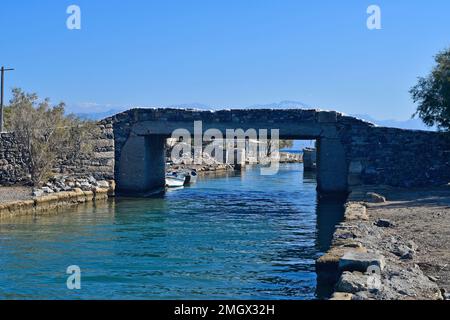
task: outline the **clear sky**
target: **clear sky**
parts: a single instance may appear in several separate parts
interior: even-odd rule
[[[2,0],[0,8],[0,64],[16,68],[7,78],[6,89],[17,86],[50,98],[55,102],[64,101],[80,112],[118,106],[155,106],[198,102],[219,107],[242,107],[288,100],[295,100],[326,109],[333,109],[353,114],[369,114],[380,119],[408,119],[415,109],[408,92],[418,76],[427,74],[433,63],[433,55],[450,45],[450,0],[344,0],[303,0],[168,0],[151,1],[147,0],[70,0]],[[72,4],[80,5],[82,30],[67,30],[66,25],[66,8]],[[382,15],[382,30],[367,30],[367,7],[372,4],[380,5]]]

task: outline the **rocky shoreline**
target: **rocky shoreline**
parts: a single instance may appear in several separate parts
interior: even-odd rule
[[[166,171],[169,172],[188,170],[196,170],[198,174],[203,175],[201,174],[205,174],[217,172],[231,172],[236,170],[235,166],[226,164],[208,165],[209,166],[201,165],[193,165],[177,164],[173,164],[168,166]]]
[[[113,180],[107,181],[97,181],[92,176],[86,177],[81,177],[57,176],[52,179],[44,186],[40,188],[29,189],[29,196],[25,194],[25,187],[21,188],[22,194],[16,200],[12,197],[0,202],[0,219],[33,214],[42,214],[50,211],[94,201],[106,200],[110,197],[114,196],[115,188],[115,183]],[[7,191],[13,191],[20,187],[5,187]]]
[[[319,281],[334,285],[334,293],[331,300],[441,300],[445,298],[435,279],[425,274],[414,259],[420,244],[416,244],[412,239],[406,239],[403,233],[392,232],[397,226],[389,219],[381,219],[371,215],[369,208],[373,204],[386,202],[386,198],[378,193],[370,192],[370,189],[360,188],[354,190],[350,195],[346,204],[344,221],[337,226],[330,250],[316,261],[316,265]]]

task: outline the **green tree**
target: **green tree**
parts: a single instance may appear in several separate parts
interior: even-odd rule
[[[27,93],[17,88],[12,91],[13,97],[5,113],[6,127],[8,131],[14,133],[19,145],[22,154],[26,159],[27,168],[33,184],[38,185],[45,182],[51,175],[58,162],[73,162],[93,151],[93,138],[98,129],[94,122],[81,120],[73,115],[66,116],[64,103],[51,106],[49,99],[39,101],[38,95]]]
[[[418,82],[410,91],[413,101],[418,104],[417,112],[412,117],[419,116],[427,126],[437,126],[439,130],[443,130],[448,131],[450,128],[450,48],[437,54],[435,58],[436,63],[431,72],[427,77],[419,77]]]
[[[293,147],[294,145],[294,141],[292,140],[280,140],[279,150],[280,149],[289,149]]]
[[[293,140],[279,140],[278,143],[278,150],[293,148],[294,142]],[[272,139],[268,139],[266,143],[267,143],[266,149],[267,151],[267,155],[269,156],[273,155],[271,154],[276,150],[273,150],[275,146],[274,147],[274,142]]]

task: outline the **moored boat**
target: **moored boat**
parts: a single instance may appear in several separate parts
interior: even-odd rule
[[[176,175],[166,175],[165,182],[167,187],[169,188],[180,187],[184,186],[185,182],[185,177]]]

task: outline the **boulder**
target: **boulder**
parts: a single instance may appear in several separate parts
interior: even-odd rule
[[[341,276],[336,286],[336,290],[340,292],[351,293],[349,294],[354,294],[361,291],[365,291],[369,289],[368,286],[369,278],[370,277],[362,273],[356,272],[349,272],[345,271]]]
[[[109,189],[109,184],[108,182],[103,180],[104,181],[97,181],[97,186],[101,188]]]
[[[373,203],[384,203],[386,202],[386,198],[383,196],[376,193],[370,192],[369,191],[366,195],[366,202]]]
[[[350,251],[345,253],[339,262],[339,269],[342,271],[353,271],[366,272],[370,266],[374,266],[379,267],[380,271],[384,270],[385,266],[385,260],[383,256],[378,254]]]
[[[345,220],[348,221],[365,221],[369,220],[369,217],[367,213],[367,208],[363,204],[354,202],[351,202],[346,205],[345,214]]]

